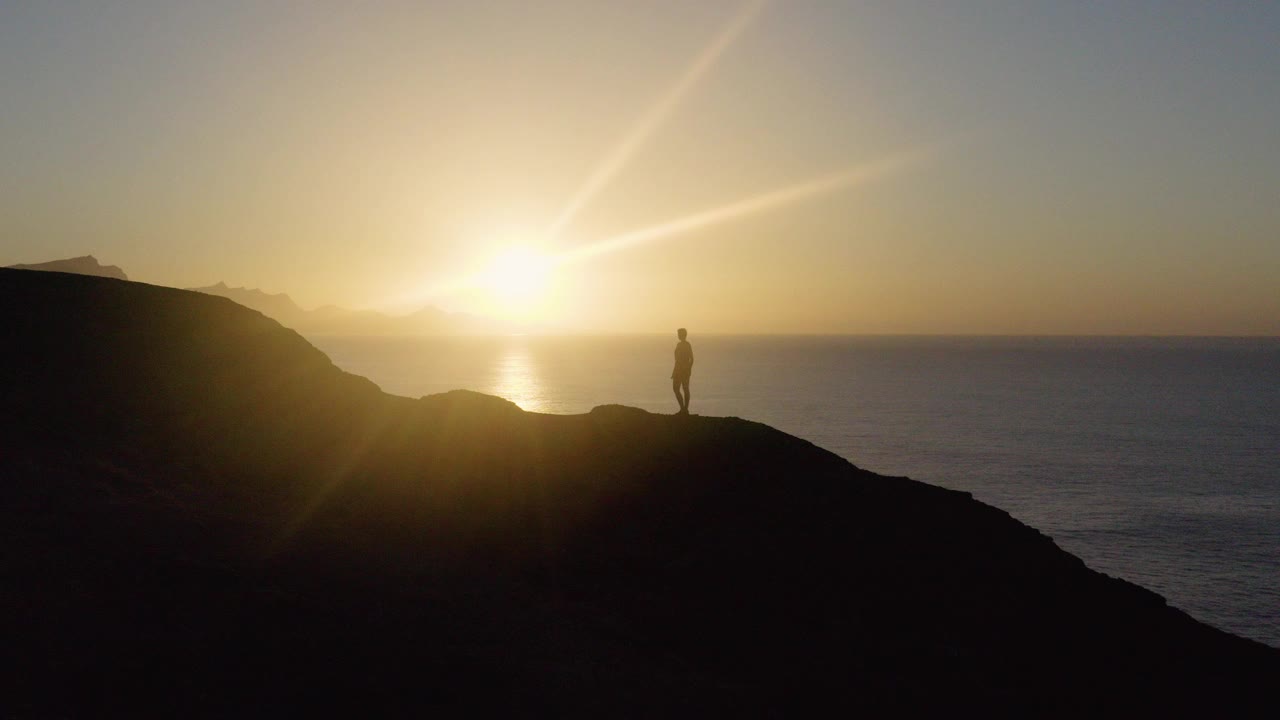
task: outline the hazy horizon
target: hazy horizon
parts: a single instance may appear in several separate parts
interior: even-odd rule
[[[557,332],[736,334],[980,336],[1280,336],[1280,81],[1280,5],[1156,3],[746,1],[602,3],[587,0],[269,5],[240,0],[209,4],[138,0],[86,6],[46,3],[0,7],[0,266],[93,254],[144,282],[184,288],[226,284],[288,295],[305,309],[328,305],[399,312],[427,306],[554,327]]]

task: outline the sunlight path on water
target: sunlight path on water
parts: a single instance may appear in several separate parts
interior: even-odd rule
[[[516,403],[523,410],[533,412],[545,412],[544,392],[533,356],[525,345],[512,345],[496,362],[494,383],[487,391]]]

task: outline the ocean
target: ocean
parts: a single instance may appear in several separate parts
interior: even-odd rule
[[[1173,605],[1218,628],[1280,647],[1280,338],[1232,338],[695,336],[691,411],[701,415],[736,416],[765,423],[819,445],[866,469],[966,491],[1043,532],[1098,571],[1134,582],[1163,595]],[[461,388],[502,396],[535,413],[582,413],[602,404],[625,404],[664,414],[678,409],[669,381],[675,334],[579,337],[311,338],[339,367],[377,382],[386,392],[413,397]]]

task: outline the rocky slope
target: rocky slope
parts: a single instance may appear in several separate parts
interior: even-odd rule
[[[0,270],[0,323],[8,340],[0,362],[0,505],[4,650],[13,662],[0,687],[14,716],[295,714],[342,710],[380,717],[431,712],[633,716],[713,714],[769,715],[819,708],[897,713],[990,712],[1064,716],[1175,713],[1270,714],[1280,652],[1200,624],[1140,587],[1093,572],[1039,533],[965,494],[867,472],[800,439],[736,418],[658,416],[617,405],[576,416],[531,415],[500,399],[462,391],[414,400],[386,395],[367,380],[344,373],[293,331],[223,298],[96,277]]]

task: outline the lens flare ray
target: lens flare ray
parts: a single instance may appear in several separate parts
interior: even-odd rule
[[[580,263],[599,256],[674,237],[682,234],[776,209],[805,200],[866,184],[905,170],[925,159],[933,153],[932,147],[905,151],[841,171],[762,193],[717,207],[602,239],[542,260],[546,271],[562,266]],[[486,273],[476,273],[434,285],[399,301],[412,303],[446,296],[459,291],[475,288],[483,284]]]
[[[635,124],[619,144],[603,160],[546,231],[546,238],[553,241],[573,219],[576,215],[630,160],[652,133],[663,124],[684,97],[715,64],[724,53],[757,16],[765,4],[765,0],[752,0],[744,5],[712,42],[703,50],[680,78]]]
[[[731,203],[604,239],[559,255],[558,264],[566,264],[580,262],[597,256],[672,237],[699,229],[774,209],[810,198],[834,192],[876,180],[903,169],[921,159],[925,151],[910,151],[894,155],[882,160],[861,165],[854,168],[760,194]]]

